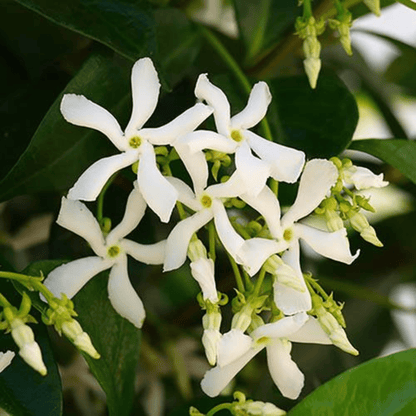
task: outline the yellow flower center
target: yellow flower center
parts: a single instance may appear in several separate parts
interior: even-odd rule
[[[107,253],[109,257],[116,257],[120,252],[120,248],[117,246],[111,246],[110,248],[109,246]]]
[[[129,141],[129,144],[131,148],[135,149],[139,148],[142,142],[141,138],[137,136],[133,136]]]
[[[293,230],[289,228],[285,230],[283,234],[283,237],[285,241],[291,241],[293,237]]]
[[[233,130],[231,133],[231,137],[234,141],[239,142],[241,142],[243,140],[243,136],[240,130]]]
[[[212,200],[210,196],[206,195],[203,195],[200,200],[203,207],[208,208],[210,208],[212,204]]]

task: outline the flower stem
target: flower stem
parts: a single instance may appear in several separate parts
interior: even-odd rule
[[[214,223],[215,222],[211,221],[210,222],[208,226],[209,238],[209,256],[215,263],[216,257],[216,233]]]
[[[251,84],[246,76],[236,61],[224,46],[218,38],[211,30],[206,27],[202,25],[198,25],[201,33],[204,37],[210,44],[235,76],[246,93],[250,94],[252,88]],[[266,117],[264,117],[261,122],[261,124],[265,138],[270,141],[274,141],[271,133],[270,126]]]
[[[262,267],[255,286],[253,295],[256,296],[258,296],[260,292],[261,287],[265,277],[266,271],[265,267]]]
[[[116,173],[111,176],[102,189],[97,199],[97,220],[101,225],[101,222],[103,218],[103,213],[104,197],[107,190],[114,180],[118,173],[117,171]]]
[[[224,403],[216,406],[207,413],[206,416],[212,416],[216,413],[221,410],[227,409],[227,410],[231,409],[231,408],[233,404],[229,403]]]
[[[238,289],[241,293],[244,293],[245,291],[244,283],[243,282],[239,268],[235,261],[229,253],[227,251],[227,255],[228,257],[234,273]]]

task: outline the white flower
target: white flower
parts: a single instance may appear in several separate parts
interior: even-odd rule
[[[92,277],[104,270],[111,268],[108,284],[109,298],[115,310],[122,316],[139,328],[141,327],[145,316],[143,304],[129,281],[127,266],[127,253],[138,261],[148,264],[162,264],[165,251],[165,240],[155,244],[143,245],[124,238],[128,234],[137,227],[145,212],[146,204],[136,183],[128,199],[125,214],[120,224],[116,227],[104,238],[97,220],[82,202],[63,198],[60,212],[57,223],[63,227],[83,237],[90,245],[97,256],[82,258],[63,265],[53,270],[48,276],[44,283],[55,296],[59,297],[61,293],[65,293],[68,298],[72,298]]]
[[[221,392],[241,369],[259,352],[266,347],[267,353],[268,367],[274,382],[285,397],[296,399],[299,395],[304,383],[304,377],[297,366],[292,360],[290,355],[291,347],[290,341],[306,343],[331,344],[331,341],[315,319],[306,315],[306,313],[302,313],[284,318],[274,323],[262,325],[251,333],[252,345],[250,349],[242,354],[235,350],[234,360],[222,367],[218,365],[206,373],[201,383],[202,390],[210,397],[215,397]]]
[[[363,167],[358,167],[353,165],[348,168],[342,170],[342,176],[345,183],[348,184],[354,185],[357,190],[363,190],[371,188],[379,188],[387,186],[389,182],[383,180],[384,178],[383,174],[376,175],[368,169]]]
[[[210,186],[195,195],[191,189],[183,182],[176,178],[169,178],[169,182],[175,187],[178,193],[178,200],[193,210],[195,214],[179,222],[171,232],[167,239],[166,256],[164,263],[164,271],[174,270],[182,265],[185,261],[188,248],[192,235],[211,220],[214,219],[215,224],[218,235],[224,247],[237,263],[242,264],[250,275],[254,275],[261,267],[264,262],[276,249],[277,245],[276,241],[259,238],[254,238],[246,241],[236,232],[231,224],[221,198],[231,198],[245,192],[245,187],[238,173],[234,173],[227,182]]]
[[[156,106],[159,94],[160,85],[156,71],[152,62],[149,58],[144,58],[137,61],[133,67],[131,76],[133,105],[132,115],[124,133],[117,121],[107,110],[89,100],[83,96],[72,94],[66,94],[63,98],[61,105],[61,112],[66,120],[75,125],[92,128],[101,132],[108,137],[121,153],[97,161],[84,172],[68,193],[68,199],[92,201],[96,199],[105,184],[112,174],[134,163],[139,160],[138,177],[139,187],[148,205],[164,222],[168,221],[176,201],[177,194],[175,190],[166,180],[157,168],[153,145],[164,145],[171,144],[179,137],[192,131],[211,114],[212,110],[208,107],[200,103],[191,108],[163,127],[151,129],[142,129],[142,127],[151,116]]]
[[[9,350],[5,352],[6,353],[0,352],[0,373],[7,367],[11,364],[11,362],[15,356],[15,352]]]
[[[300,220],[313,212],[329,192],[338,179],[338,170],[332,162],[321,159],[314,159],[306,163],[304,171],[301,177],[297,196],[295,202],[283,217],[279,219],[280,209],[277,199],[272,197],[272,192],[266,186],[255,200],[246,196],[241,197],[253,206],[263,215],[273,237],[279,240],[279,252],[285,251],[281,259],[297,273],[299,282],[303,285],[303,292],[276,281],[274,285],[275,301],[278,307],[287,315],[310,310],[312,306],[309,292],[304,281],[300,265],[300,256],[299,239],[303,240],[315,251],[325,257],[348,264],[352,263],[359,254],[359,250],[355,255],[351,254],[345,227],[332,233],[323,231],[298,222]]]
[[[197,98],[204,100],[214,109],[214,115],[218,133],[203,131],[191,133],[178,141],[179,152],[186,151],[198,158],[198,163],[187,158],[190,162],[187,167],[194,183],[195,191],[206,186],[207,166],[202,157],[202,149],[209,149],[227,153],[235,153],[235,161],[237,170],[246,184],[248,193],[255,196],[262,190],[268,177],[272,177],[277,180],[292,183],[296,181],[303,167],[305,156],[303,152],[283,146],[267,140],[248,130],[258,124],[265,115],[271,99],[269,88],[265,82],[258,82],[252,89],[247,105],[240,113],[231,118],[230,111],[230,106],[226,96],[221,90],[210,82],[205,74],[201,74],[198,79],[195,91]],[[258,157],[252,155],[253,150]],[[203,168],[205,173],[200,174]]]

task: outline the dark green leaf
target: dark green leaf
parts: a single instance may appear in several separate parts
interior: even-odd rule
[[[345,372],[317,389],[289,412],[288,416],[302,416],[306,415],[321,416],[368,416],[407,416],[416,414],[416,350],[413,349],[385,357],[375,359]]]
[[[262,0],[253,2],[242,0],[234,0],[237,20],[241,35],[246,45],[247,51],[247,60],[249,64],[279,40],[284,32],[289,31],[294,32],[294,22],[297,16],[302,15],[302,9],[298,7],[297,3],[292,0]]]
[[[36,341],[39,345],[41,349],[44,363],[47,368],[48,372],[46,376],[42,376],[25,363],[18,355],[18,349],[12,340],[11,335],[0,334],[0,351],[13,350],[16,352],[16,356],[13,360],[10,366],[5,369],[0,375],[0,407],[14,416],[60,416],[62,413],[62,393],[59,373],[53,356],[46,327],[41,321],[39,314],[32,309],[31,314],[38,320],[39,324],[29,324],[34,332]],[[1,279],[0,286],[0,292],[15,306],[19,306],[21,299],[11,283]]]
[[[351,143],[350,148],[355,150],[359,150],[368,153],[381,159],[399,170],[404,175],[414,183],[416,183],[416,142],[402,139],[388,139],[386,140],[372,139],[366,140],[358,140]]]
[[[174,86],[192,69],[192,65],[199,51],[201,44],[200,35],[195,25],[192,24],[180,10],[172,8],[158,9],[155,14],[158,48],[157,55],[161,64],[161,70],[170,86]]]
[[[130,1],[126,0],[64,0],[60,1],[48,0],[16,0],[17,2],[42,15],[56,23],[100,42],[108,46],[125,57],[135,60],[141,57],[154,55],[156,47],[152,6],[145,0]]]
[[[351,140],[358,121],[358,111],[355,99],[342,82],[337,77],[321,75],[316,90],[311,89],[307,80],[306,76],[274,79],[270,84],[272,92],[273,100],[268,113],[268,117],[275,141],[304,151],[308,158],[319,157],[330,157],[338,154],[346,148]]]
[[[83,171],[96,160],[111,153],[116,151],[109,140],[101,134],[92,130],[71,125],[64,120],[59,110],[62,94],[54,103],[39,126],[28,147],[16,164],[4,179],[0,183],[0,200],[6,200],[21,194],[65,189],[72,185]],[[68,84],[63,93],[79,93],[112,111],[122,104],[130,89],[129,80],[130,68],[125,62],[100,55],[93,55],[85,64],[74,79]]]
[[[140,339],[141,331],[115,312],[108,298],[107,286],[108,280],[108,273],[101,273],[91,280],[77,295],[74,299],[75,309],[79,315],[78,319],[85,331],[89,334],[96,349],[101,355],[101,359],[95,360],[88,356],[84,355],[92,372],[106,393],[110,416],[128,416],[133,403],[134,393],[134,382],[140,351]]]

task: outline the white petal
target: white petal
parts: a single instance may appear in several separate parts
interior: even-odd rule
[[[215,275],[215,270],[214,263],[212,259],[204,258],[199,258],[199,259],[190,263],[191,273],[194,278],[198,283],[201,289],[204,300],[209,300],[213,303],[218,302],[218,296],[216,288]]]
[[[252,89],[246,107],[239,113],[231,118],[231,129],[247,129],[255,126],[265,117],[267,110],[272,98],[268,85],[262,81],[255,84]]]
[[[144,245],[127,239],[121,240],[120,245],[124,251],[138,261],[147,264],[158,265],[163,263],[165,255],[166,245],[166,240],[163,240],[157,243]]]
[[[251,337],[243,333],[243,330],[233,329],[232,330],[222,335],[217,345],[217,364],[219,367],[223,367],[229,364],[238,359],[247,353],[251,348],[253,341]]]
[[[143,196],[149,206],[160,218],[162,222],[168,222],[177,199],[178,194],[176,190],[166,179],[157,168],[154,150],[151,144],[145,141],[140,147],[141,151],[138,174],[138,183]]]
[[[201,387],[205,394],[206,394],[210,397],[214,397],[218,396],[241,369],[260,351],[263,347],[256,349],[252,348],[245,354],[230,364],[226,366],[222,367],[217,366],[211,370],[207,371],[201,383]]]
[[[208,116],[212,114],[213,110],[212,108],[201,103],[198,103],[190,108],[170,122],[163,126],[158,128],[145,128],[140,130],[140,136],[155,145],[171,145],[179,138],[195,130]]]
[[[279,202],[275,194],[271,191],[269,187],[265,186],[259,194],[255,197],[254,197],[247,193],[240,195],[241,199],[261,214],[265,220],[272,236],[277,239],[282,239],[283,232],[281,227],[280,220],[281,211]]]
[[[138,328],[142,327],[145,316],[145,312],[143,304],[130,282],[127,270],[127,256],[121,255],[111,269],[108,284],[108,295],[111,303],[116,312],[129,321]]]
[[[8,367],[15,356],[15,352],[9,350],[5,352],[6,353],[0,352],[0,373],[7,367]]]
[[[276,180],[290,183],[294,183],[298,178],[302,170],[305,160],[305,154],[301,151],[285,146],[269,141],[249,131],[245,131],[245,136],[249,142],[251,148],[261,159],[270,164],[271,168],[271,176]]]
[[[185,205],[195,211],[198,211],[202,209],[202,206],[192,190],[186,183],[179,179],[174,177],[165,177],[174,187],[178,193],[178,200]]]
[[[68,198],[73,199],[89,201],[94,201],[97,197],[106,183],[113,174],[126,167],[131,165],[137,161],[139,156],[137,151],[129,151],[119,154],[101,159],[89,167],[80,177],[75,184],[69,191]]]
[[[362,190],[372,188],[379,188],[387,186],[389,183],[383,180],[384,179],[383,174],[376,175],[367,168],[353,166],[343,171],[343,175],[346,182],[355,186],[357,190]]]
[[[349,241],[347,237],[347,233],[345,227],[335,232],[327,232],[320,230],[301,224],[294,224],[293,227],[297,236],[302,239],[315,251],[319,254],[325,257],[348,264],[350,264],[359,256],[359,249],[354,256],[350,251]]]
[[[281,392],[283,396],[291,399],[295,399],[299,396],[304,384],[304,376],[296,364],[291,358],[290,352],[291,350],[291,346],[290,342],[277,339],[267,346],[267,358],[269,370],[273,380]]]
[[[263,325],[254,330],[251,334],[252,338],[255,340],[259,339],[263,337],[272,338],[288,338],[292,334],[297,332],[308,320],[308,315],[304,312],[292,316],[283,318],[273,323]]]
[[[126,149],[126,141],[123,135],[123,133],[117,121],[112,114],[102,107],[92,102],[82,95],[67,94],[62,98],[60,109],[66,121],[67,121],[75,125],[92,128],[101,132],[109,138],[118,149],[122,151]]]
[[[141,220],[145,212],[147,206],[141,193],[139,189],[136,180],[134,183],[134,188],[131,192],[128,198],[127,202],[124,216],[122,220],[108,235],[106,239],[107,245],[111,245],[115,244],[122,238],[126,236],[137,227]]]
[[[236,197],[243,193],[247,192],[247,188],[244,182],[238,172],[234,172],[232,176],[225,182],[209,186],[205,191],[209,195],[214,198],[227,198]]]
[[[228,137],[230,124],[230,106],[227,98],[223,91],[210,82],[206,74],[201,74],[197,81],[195,89],[195,94],[198,99],[206,101],[214,110],[215,122],[219,133]]]
[[[99,225],[96,219],[88,208],[82,202],[69,199],[62,197],[61,207],[57,221],[59,225],[71,231],[85,239],[90,245],[94,252],[98,255],[104,257],[106,254],[106,250],[103,235]]]
[[[225,209],[221,202],[217,200],[214,200],[212,206],[213,210],[216,229],[220,240],[225,248],[232,257],[238,262],[237,254],[241,248],[244,243],[244,239],[237,233],[231,224]]]
[[[207,161],[206,160],[205,153],[201,151],[191,153],[186,145],[177,142],[175,148],[179,156],[186,168],[191,178],[195,192],[198,196],[206,188],[209,174]]]
[[[305,324],[296,332],[291,334],[287,337],[291,342],[308,343],[329,345],[333,343],[332,342],[329,337],[322,328],[317,319],[313,317],[309,316],[309,318]]]
[[[247,192],[253,196],[257,196],[265,186],[267,180],[271,173],[271,170],[269,164],[256,157],[252,154],[248,144],[245,140],[237,150],[235,159],[236,167],[238,172],[242,178],[247,188]]]
[[[63,292],[68,298],[72,298],[90,279],[102,271],[111,267],[114,261],[93,256],[79,259],[55,268],[48,276],[43,283],[53,293],[55,297],[60,297]]]
[[[260,269],[268,258],[272,255],[280,251],[281,245],[274,240],[271,240],[263,238],[252,238],[245,241],[236,254],[238,260],[237,262],[243,265],[248,274],[251,276],[255,275]]]
[[[215,132],[203,130],[198,130],[198,131],[190,133],[180,139],[182,144],[188,146],[190,152],[192,153],[200,151],[206,149],[214,150],[225,153],[230,154],[234,153],[237,147],[238,147],[238,143],[235,141]]]
[[[300,180],[299,189],[295,202],[286,214],[282,217],[282,226],[285,227],[311,213],[319,205],[336,182],[338,178],[338,170],[332,162],[321,159],[314,159],[306,163],[304,171]]]
[[[163,271],[168,271],[176,269],[180,267],[185,262],[188,248],[191,237],[196,232],[211,220],[213,216],[211,210],[205,209],[198,212],[186,219],[179,222],[170,233],[167,240],[166,255]]]
[[[142,58],[135,63],[132,70],[131,80],[132,90],[133,108],[131,117],[125,131],[127,136],[134,135],[136,130],[141,128],[153,113],[156,107],[159,95],[160,85],[157,73],[153,64],[150,58]]]
[[[274,290],[274,300],[279,309],[281,309],[284,314],[289,315],[295,314],[300,312],[309,311],[312,307],[312,303],[310,294],[305,282],[300,265],[300,256],[299,243],[298,241],[294,241],[291,246],[282,256],[282,260],[295,271],[298,278],[297,283],[305,290],[302,292],[286,285],[281,284],[276,280],[273,286]]]

